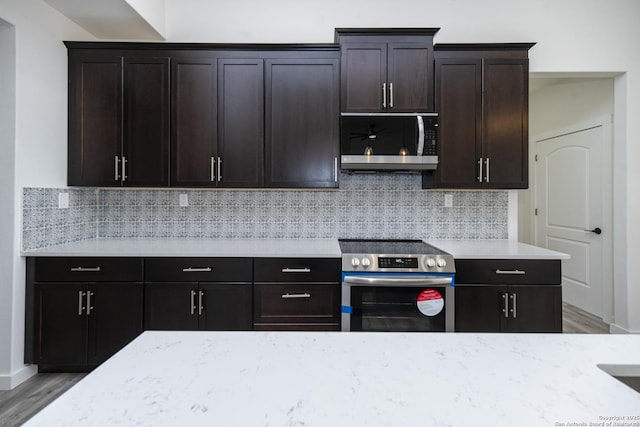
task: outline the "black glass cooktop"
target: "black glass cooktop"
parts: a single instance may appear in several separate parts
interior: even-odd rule
[[[420,240],[393,240],[371,239],[339,239],[339,243],[342,254],[375,254],[398,255],[446,255],[447,253],[439,249]]]

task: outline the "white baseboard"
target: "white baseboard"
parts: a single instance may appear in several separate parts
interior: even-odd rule
[[[30,365],[26,366],[10,375],[0,375],[0,390],[10,390],[16,387],[37,373],[37,365]]]
[[[613,323],[612,322],[609,326],[609,332],[612,334],[640,334],[640,331],[634,331],[628,330],[620,326]]]

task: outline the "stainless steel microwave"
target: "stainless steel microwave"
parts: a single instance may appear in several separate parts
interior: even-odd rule
[[[433,170],[437,168],[438,160],[437,150],[438,130],[438,113],[341,113],[341,138],[340,142],[341,158],[341,169],[349,171],[410,171]]]

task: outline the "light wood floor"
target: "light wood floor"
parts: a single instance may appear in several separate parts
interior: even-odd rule
[[[14,389],[9,391],[0,391],[0,427],[20,426],[56,398],[83,378],[87,374],[69,373],[40,373]],[[608,333],[608,325],[592,315],[567,304],[563,304],[563,333]]]

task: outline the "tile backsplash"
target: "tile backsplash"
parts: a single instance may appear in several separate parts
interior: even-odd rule
[[[342,174],[339,190],[217,190],[189,189],[76,189],[24,188],[23,193],[23,251],[94,238],[164,239],[169,238],[376,238],[501,239],[508,237],[508,193],[504,191],[427,191],[420,189],[420,175],[389,175]],[[68,209],[58,209],[59,192],[68,192],[70,201]],[[444,194],[453,194],[453,207],[444,207]],[[187,194],[188,207],[180,207],[180,194]]]

